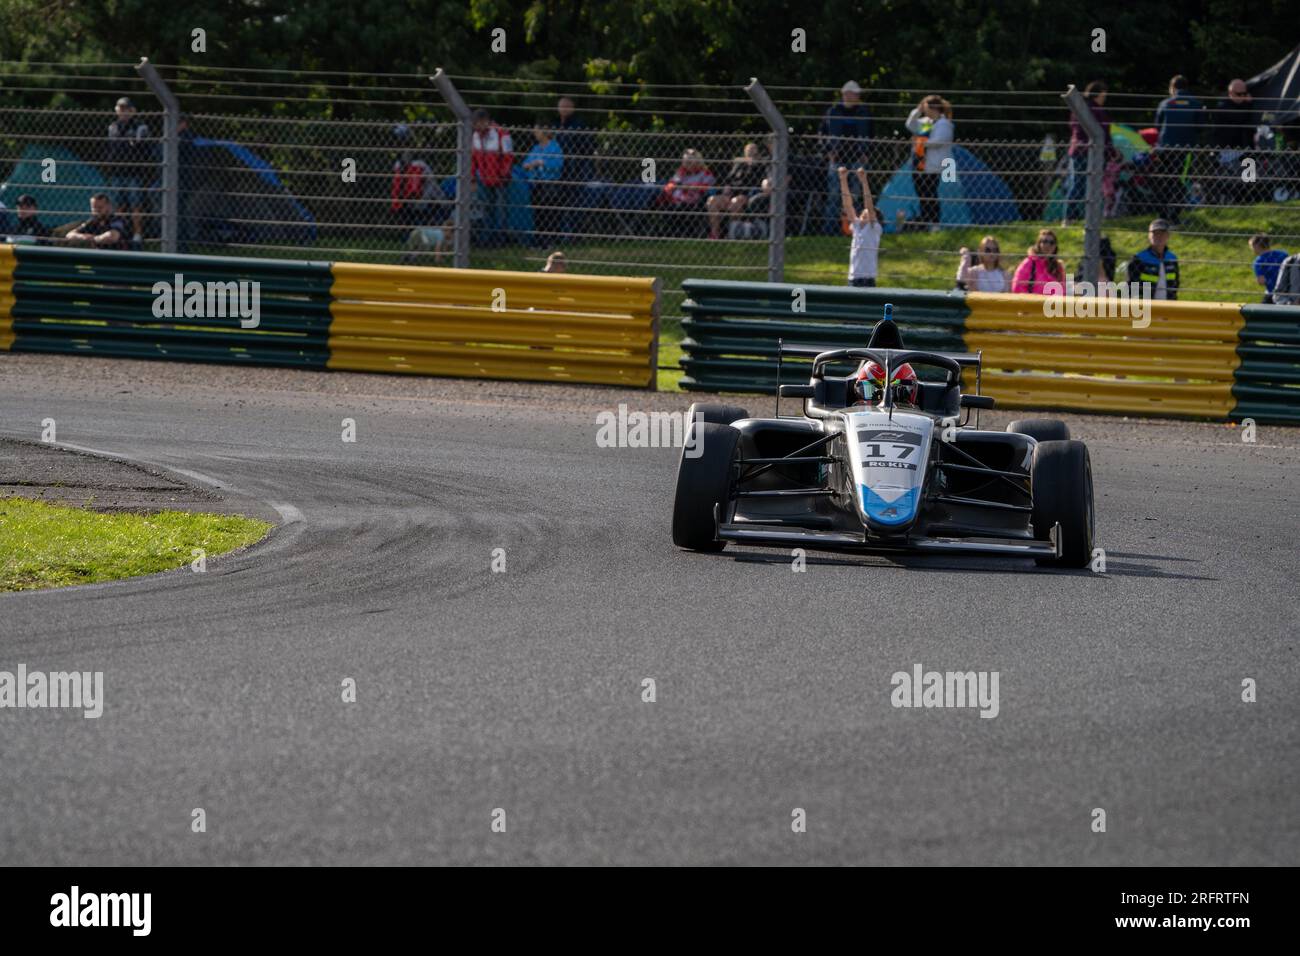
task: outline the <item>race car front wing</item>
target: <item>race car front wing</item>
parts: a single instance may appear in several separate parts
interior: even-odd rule
[[[1027,557],[1062,557],[1062,542],[1059,524],[1054,525],[1048,540],[1008,540],[974,537],[951,538],[910,535],[903,538],[878,539],[870,537],[864,532],[825,531],[787,526],[777,527],[754,522],[724,523],[718,522],[717,533],[718,540],[755,546],[780,548],[801,547],[817,550],[842,551],[906,551],[981,554]]]

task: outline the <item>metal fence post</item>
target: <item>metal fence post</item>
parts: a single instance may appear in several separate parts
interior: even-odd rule
[[[772,156],[773,187],[771,209],[768,266],[768,282],[784,282],[785,245],[789,141],[789,128],[786,121],[757,78],[751,78],[750,82],[744,89],[773,131],[775,140]]]
[[[471,213],[474,186],[472,172],[472,112],[462,99],[450,78],[440,67],[430,79],[436,86],[457,119],[457,163],[456,220],[453,238],[453,263],[456,268],[468,268],[470,263]]]
[[[1100,243],[1103,214],[1103,186],[1105,151],[1105,133],[1090,109],[1089,102],[1072,83],[1063,96],[1073,113],[1089,136],[1084,228],[1084,251],[1080,268],[1083,279],[1090,283],[1096,283],[1099,272]]]
[[[161,245],[163,253],[173,254],[177,253],[179,208],[179,124],[180,110],[178,100],[147,58],[142,58],[136,69],[163,107],[163,122],[161,184]]]

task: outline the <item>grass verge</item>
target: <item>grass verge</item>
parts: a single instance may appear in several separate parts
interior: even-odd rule
[[[16,591],[99,582],[147,574],[181,567],[195,560],[194,549],[201,549],[208,558],[260,541],[270,529],[270,523],[241,516],[167,511],[151,514],[93,512],[84,509],[13,497],[0,498],[0,591]]]

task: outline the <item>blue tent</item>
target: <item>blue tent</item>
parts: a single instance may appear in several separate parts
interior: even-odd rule
[[[183,209],[193,222],[193,239],[202,242],[308,245],[317,241],[317,226],[313,214],[293,196],[277,175],[272,165],[241,144],[195,136],[191,141],[194,151],[194,168],[187,173],[182,166]]]
[[[89,199],[96,193],[109,191],[97,165],[85,162],[66,148],[31,144],[25,150],[6,181],[0,185],[0,200],[13,214],[18,196],[29,193],[37,201],[38,219],[50,229],[75,221],[82,222],[89,216]],[[45,159],[53,159],[54,183],[43,182],[42,175]],[[0,232],[8,226],[0,221]]]
[[[953,155],[956,161],[956,180],[949,183],[940,178],[938,192],[942,224],[948,226],[980,225],[1013,221],[1022,217],[1006,183],[968,150],[959,146],[953,146]],[[893,176],[876,199],[885,232],[896,232],[897,211],[902,210],[906,219],[917,220],[920,208],[912,182],[912,169],[910,159]]]
[[[191,140],[193,169],[182,168],[181,186],[183,210],[192,224],[192,241],[258,243],[276,242],[303,245],[316,242],[317,228],[313,215],[291,194],[267,161],[238,143],[196,137]],[[37,201],[40,220],[49,228],[84,219],[89,215],[89,199],[94,193],[110,191],[98,165],[87,162],[65,148],[45,145],[29,145],[7,180],[0,187],[0,200],[12,211],[18,196],[29,192]],[[55,183],[47,183],[42,180],[45,159],[54,159]],[[157,181],[146,178],[145,187],[156,188]],[[256,196],[231,196],[230,193],[250,193]]]

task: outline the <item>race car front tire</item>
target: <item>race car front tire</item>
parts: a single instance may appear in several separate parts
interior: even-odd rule
[[[707,422],[692,423],[679,465],[673,511],[672,534],[674,545],[691,550],[711,552],[721,551],[725,544],[716,537],[715,505],[725,512],[728,504],[733,477],[733,463],[741,433],[730,425]]]
[[[1060,524],[1062,558],[1046,557],[1036,559],[1039,564],[1078,568],[1086,567],[1091,562],[1094,537],[1093,485],[1089,453],[1086,445],[1080,441],[1040,441],[1035,448],[1031,476],[1033,503],[1032,523],[1036,539],[1047,540],[1054,525]]]
[[[1063,441],[1070,440],[1071,436],[1069,428],[1063,421],[1043,418],[1012,421],[1005,430],[1010,433],[1016,433],[1032,437],[1039,441]]]
[[[693,403],[688,411],[687,421],[695,421],[698,414],[703,422],[728,425],[739,420],[749,418],[749,412],[742,407],[722,404],[706,403]]]

